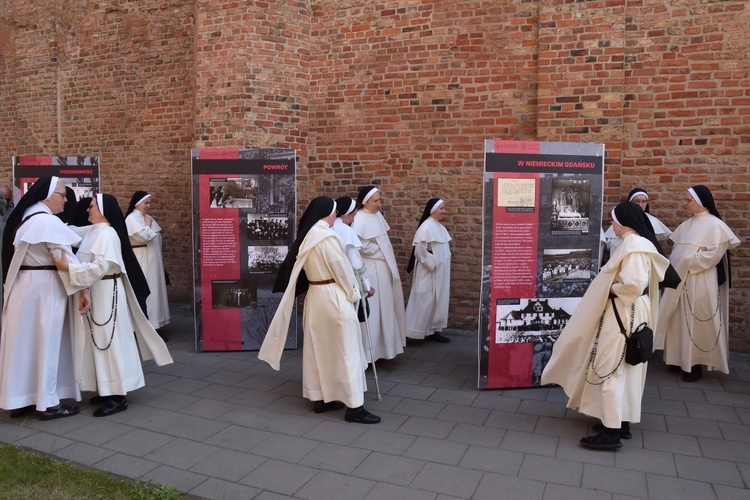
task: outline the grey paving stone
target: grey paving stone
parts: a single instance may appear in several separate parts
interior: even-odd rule
[[[178,378],[178,376],[165,372],[160,373],[154,372],[148,372],[144,370],[144,379],[147,387],[157,388],[166,383],[171,382]]]
[[[697,438],[692,436],[671,434],[663,432],[643,431],[643,445],[646,450],[653,450],[664,451],[681,454],[700,456],[701,450]]]
[[[237,387],[241,387],[247,389],[252,389],[262,391],[270,391],[284,383],[284,381],[273,377],[268,377],[257,375],[248,375],[247,373],[243,373],[245,379],[235,384]]]
[[[194,396],[187,394],[165,391],[159,391],[159,393],[152,395],[154,396],[143,400],[142,404],[152,407],[160,408],[166,410],[179,411],[193,404],[201,399]],[[132,406],[131,398],[128,398],[129,406]],[[133,408],[129,408],[129,411]]]
[[[412,482],[411,486],[423,490],[465,498],[471,497],[474,493],[483,475],[481,472],[460,467],[456,467],[432,463],[426,463]]]
[[[69,446],[55,451],[53,455],[66,460],[88,466],[92,466],[110,456],[114,454],[115,452],[84,443],[75,442]]]
[[[292,435],[301,436],[306,434],[319,425],[321,421],[314,413],[308,412],[304,415],[285,414],[281,413],[274,418],[270,419],[257,426],[261,430]],[[329,414],[327,418],[331,418]],[[341,418],[343,419],[343,413]]]
[[[38,430],[27,427],[25,419],[9,419],[8,412],[4,412],[4,416],[6,420],[0,420],[0,442],[12,443],[38,432]]]
[[[438,389],[431,387],[426,387],[415,384],[407,383],[396,383],[388,390],[387,394],[390,396],[394,396],[400,398],[406,398],[414,400],[428,400],[431,395],[435,393]]]
[[[436,418],[441,420],[445,420],[453,422],[462,422],[468,424],[473,424],[479,426],[484,424],[491,412],[490,410],[451,404],[447,404],[438,414]]]
[[[426,401],[405,399],[393,408],[392,413],[402,414],[404,415],[434,419],[445,406],[443,403],[437,403]]]
[[[577,487],[581,485],[584,463],[576,462],[550,457],[546,457],[529,454],[527,454],[524,459],[520,470],[518,474],[519,478],[538,480],[541,474],[546,483],[558,484]]]
[[[744,483],[740,473],[734,462],[697,457],[693,457],[681,455],[675,455],[675,461],[679,478],[714,483],[737,487],[743,487]]]
[[[648,490],[646,480],[646,474],[638,471],[620,469],[615,467],[608,467],[592,464],[584,464],[581,486],[584,488],[615,493],[625,494],[636,497],[644,497],[648,496]],[[615,452],[604,452],[607,453],[617,453]]]
[[[406,457],[450,465],[458,465],[469,445],[442,440],[423,437],[419,437],[402,456]]]
[[[699,388],[695,388],[694,386],[659,386],[659,397],[663,400],[673,400],[681,402],[707,403],[706,398],[705,391]]]
[[[624,446],[614,454],[615,462],[615,467],[623,469],[631,470],[667,476],[677,477],[677,471],[673,453],[631,447],[629,442],[623,440]]]
[[[746,488],[739,488],[722,485],[716,485],[715,483],[714,488],[716,495],[717,500],[748,500],[750,497],[750,491]]]
[[[398,456],[402,455],[417,438],[416,436],[407,435],[402,433],[393,432],[379,429],[379,425],[370,427],[351,444],[351,446]]]
[[[739,424],[735,424],[719,423],[720,430],[724,439],[750,443],[750,426],[747,426]]]
[[[438,388],[451,389],[456,390],[461,388],[465,380],[463,378],[445,375],[429,374],[421,382],[421,384]]]
[[[166,465],[162,465],[142,475],[140,479],[147,482],[160,485],[170,485],[179,491],[184,492],[189,492],[208,479],[206,476],[198,474]]]
[[[298,394],[287,396],[283,396],[266,405],[265,408],[283,413],[302,415],[309,414],[312,407],[314,404],[298,395],[302,392],[300,390]]]
[[[492,410],[499,410],[505,412],[513,412],[517,410],[520,405],[521,401],[517,398],[508,397],[498,393],[490,392],[485,392],[477,395],[472,406],[479,408],[484,408]]]
[[[215,453],[218,449],[217,447],[202,443],[192,441],[182,438],[177,438],[141,457],[180,469],[188,469],[207,457]]]
[[[254,498],[262,492],[259,489],[225,480],[210,477],[205,481],[201,483],[196,487],[189,491],[190,494],[209,499],[216,500],[229,500],[250,499]]]
[[[514,431],[508,431],[502,441],[500,448],[508,450],[547,456],[554,456],[557,450],[558,438],[549,436],[545,436],[531,433]]]
[[[487,418],[484,425],[509,430],[528,432],[533,432],[536,425],[537,420],[536,416],[525,415],[513,412],[494,410]]]
[[[179,377],[172,381],[163,384],[159,386],[159,389],[186,394],[191,394],[199,390],[211,385],[210,383],[195,379],[189,378],[189,374],[194,374],[195,368],[185,368],[185,374],[180,374]],[[206,374],[210,373],[210,369],[205,369]]]
[[[217,366],[213,367],[214,371],[208,375],[202,378],[202,380],[218,385],[233,386],[237,386],[248,378],[246,375],[238,371],[230,371],[220,368],[228,361],[224,360]]]
[[[427,374],[419,372],[415,372],[410,370],[395,370],[382,376],[379,374],[379,378],[381,378],[385,381],[395,383],[406,383],[416,385],[420,385],[427,376]],[[429,386],[434,387],[434,384]]]
[[[686,404],[681,401],[670,400],[668,401],[656,398],[648,398],[644,397],[642,401],[642,408],[647,409],[648,413],[663,415],[669,415],[687,417],[688,415]]]
[[[220,420],[234,424],[249,427],[259,427],[270,420],[278,418],[279,416],[278,412],[264,409],[233,404],[236,407],[221,415]]]
[[[715,438],[719,439],[723,437],[719,427],[716,421],[705,420],[696,418],[691,418],[667,416],[666,419],[668,429],[670,433],[680,434],[703,437]]]
[[[533,432],[544,435],[568,438],[582,437],[594,433],[589,430],[593,423],[585,420],[573,420],[554,417],[538,416],[537,424]]]
[[[311,430],[304,434],[304,438],[330,443],[345,445],[349,445],[361,436],[368,428],[369,424],[350,423],[343,420],[343,413],[341,420],[321,422]]]
[[[272,436],[272,433],[255,429],[232,425],[228,426],[205,440],[204,443],[216,446],[216,447],[234,450],[241,452],[248,452],[257,445]]]
[[[740,420],[735,407],[731,406],[724,406],[712,404],[687,403],[688,414],[691,418],[739,424]]]
[[[554,456],[560,459],[579,461],[585,463],[611,467],[615,465],[615,455],[621,451],[622,449],[617,452],[604,452],[593,450],[583,447],[580,443],[580,438],[559,438],[556,452]]]
[[[609,492],[605,492],[586,489],[555,484],[548,484],[545,489],[543,497],[543,500],[614,500]]]
[[[231,397],[224,400],[230,403],[261,408],[274,409],[269,407],[273,402],[283,399],[285,397],[275,392],[264,391],[253,389],[243,389]]]
[[[195,391],[190,394],[194,396],[202,398],[213,399],[221,401],[231,401],[231,399],[237,395],[246,391],[247,390],[240,387],[212,383],[211,385]],[[206,377],[201,380],[205,380],[210,377]]]
[[[260,457],[256,455],[229,450],[221,449],[192,466],[189,470],[198,473],[211,477],[234,482],[238,481],[267,461],[266,457]]]
[[[450,376],[452,372],[456,369],[456,365],[442,361],[431,361],[423,361],[419,363],[416,363],[411,367],[414,371],[445,376]]]
[[[106,448],[133,456],[140,457],[176,439],[175,437],[162,434],[151,431],[138,429],[135,429],[102,445]]]
[[[498,448],[501,443],[506,431],[502,429],[462,423],[458,423],[453,429],[447,438],[450,441]]]
[[[32,449],[44,453],[54,453],[75,443],[73,440],[63,437],[40,432],[36,432],[27,435],[20,439],[14,439],[11,443],[19,446]]]
[[[711,484],[695,481],[669,477],[655,474],[647,474],[649,498],[661,500],[706,500],[717,499]]]
[[[292,495],[296,492],[306,483],[320,472],[316,469],[274,460],[268,460],[239,481],[240,483],[246,485],[265,490],[286,495]]]
[[[507,476],[499,474],[486,473],[482,478],[479,484],[471,498],[473,500],[498,500],[500,497],[503,500],[539,500],[543,498],[545,484],[541,481]]]
[[[254,500],[287,500],[292,499],[295,497],[275,493],[266,491],[262,491]]]
[[[272,434],[268,438],[251,449],[251,453],[291,463],[296,463],[300,460],[319,444],[319,442],[299,437],[276,434]]]
[[[532,399],[526,399],[521,402],[517,411],[522,414],[528,414],[536,416],[544,416],[558,418],[563,418],[565,414],[566,410],[565,406],[554,402],[536,400]]]
[[[180,409],[181,412],[193,416],[214,420],[219,419],[226,414],[238,407],[238,405],[205,398],[194,398],[194,401]]]
[[[750,394],[741,394],[717,390],[706,390],[706,397],[709,404],[723,406],[731,406],[738,408],[750,409]]]
[[[703,451],[703,456],[720,460],[726,460],[746,464],[750,464],[750,446],[743,442],[738,442],[730,440],[721,440],[706,438],[697,438]]]
[[[446,403],[444,404],[464,407],[470,407],[478,397],[478,393],[474,392],[469,392],[458,390],[438,388],[434,392],[429,398],[429,401],[439,403]]]
[[[130,455],[121,453],[116,453],[95,464],[95,468],[107,472],[129,478],[138,478],[161,466],[159,463]]]
[[[301,465],[343,474],[350,474],[370,455],[369,451],[353,447],[327,443],[321,443],[297,463]]]
[[[517,476],[524,458],[523,453],[472,445],[466,451],[463,457],[458,465],[463,468],[481,471],[493,472],[509,476]]]
[[[365,497],[365,500],[381,500],[385,499],[392,500],[435,500],[437,496],[436,493],[418,490],[390,484],[381,483],[376,484]]]
[[[369,454],[358,466],[352,473],[355,476],[380,482],[408,486],[414,479],[424,465],[425,461],[409,458],[401,457],[375,452]]]
[[[455,426],[454,422],[439,421],[432,419],[417,417],[410,417],[399,427],[399,432],[420,436],[424,436],[439,439],[444,439],[448,436]]]
[[[355,500],[364,499],[369,492],[374,487],[374,482],[368,480],[331,472],[321,471],[296,492],[295,496],[305,498],[320,500],[335,500],[348,499]]]

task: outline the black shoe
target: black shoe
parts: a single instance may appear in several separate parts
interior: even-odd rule
[[[106,397],[105,397],[97,395],[90,398],[89,401],[92,404],[102,405],[106,400]]]
[[[437,332],[436,332],[431,335],[427,336],[426,339],[437,342],[442,343],[449,343],[450,339],[444,336]]]
[[[618,430],[620,439],[631,439],[632,437],[630,430],[629,422],[621,422],[621,426]],[[603,427],[602,423],[599,423],[592,426],[592,430],[598,433],[602,431]]]
[[[78,406],[71,406],[65,405],[61,403],[54,407],[48,408],[43,412],[40,413],[39,419],[44,421],[51,420],[73,416],[79,413],[80,409]]]
[[[345,414],[345,421],[354,423],[371,424],[376,424],[380,422],[381,418],[370,413],[362,407],[353,409],[348,408]]]
[[[703,371],[701,365],[696,365],[691,368],[691,373],[685,373],[681,379],[685,382],[692,383],[698,381],[702,377]]]
[[[581,438],[580,443],[587,448],[599,450],[614,450],[622,447],[622,443],[620,442],[619,431],[618,429],[611,429],[606,427],[602,427],[602,431],[594,436],[590,436]]]
[[[25,407],[12,410],[11,410],[9,414],[10,418],[21,418],[25,416],[35,409],[35,405],[30,405]]]
[[[106,417],[126,410],[128,406],[125,396],[109,396],[105,397],[105,401],[102,406],[93,412],[93,417]]]
[[[667,365],[667,368],[668,372],[677,373],[675,372],[680,372],[682,371],[680,367],[681,366],[673,365]]]
[[[319,414],[328,411],[333,411],[342,409],[346,406],[344,403],[337,401],[332,401],[326,403],[322,401],[315,401],[313,411]]]

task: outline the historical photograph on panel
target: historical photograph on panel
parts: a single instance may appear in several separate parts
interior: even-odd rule
[[[240,208],[252,211],[257,210],[258,202],[258,189],[259,183],[258,176],[252,175],[245,175],[234,178],[223,178],[211,179],[209,191],[210,203],[210,208]]]
[[[288,246],[248,246],[248,273],[276,273],[284,260],[288,252]]]
[[[533,298],[529,299],[497,299],[496,309],[495,343],[541,343],[556,340],[560,332],[564,328],[580,299],[574,298]]]
[[[253,214],[247,213],[243,221],[244,225],[246,241],[252,245],[279,245],[286,244],[290,239],[290,222],[289,217],[285,214]]]
[[[590,227],[590,181],[586,179],[554,178],[552,182],[551,205],[551,235],[580,234],[588,234]],[[598,226],[594,230],[599,231]]]
[[[537,279],[537,289],[539,297],[581,297],[585,292],[589,284],[595,275],[592,271],[592,249],[542,249],[542,261]]]
[[[256,283],[252,280],[214,280],[212,283],[212,306],[215,308],[255,308],[257,305],[257,288]]]

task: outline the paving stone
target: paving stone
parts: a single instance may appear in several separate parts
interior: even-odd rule
[[[488,416],[485,425],[502,429],[529,432],[533,432],[537,421],[537,416],[524,415],[519,413],[505,411],[495,410]]]
[[[398,456],[402,455],[418,437],[384,430],[378,425],[369,428],[352,443],[351,446]]]
[[[208,479],[205,475],[198,474],[166,465],[162,465],[142,475],[140,480],[159,485],[166,485],[173,486],[177,491],[188,492],[195,488]]]
[[[697,457],[693,457],[681,455],[676,455],[675,460],[678,476],[683,479],[695,480],[710,483],[721,484],[734,487],[743,487],[744,483],[740,473],[734,462]]]
[[[419,437],[402,456],[451,465],[457,465],[463,457],[465,452],[468,448],[468,445],[442,440],[423,437]]]
[[[646,474],[638,471],[626,470],[613,467],[608,467],[592,464],[584,464],[583,474],[581,484],[583,488],[629,495],[636,497],[647,497],[648,491],[646,480]],[[617,453],[615,452],[600,452],[603,453]]]
[[[324,442],[345,445],[349,445],[361,436],[368,428],[369,424],[348,423],[341,418],[340,420],[322,422],[303,435],[305,438]]]
[[[218,449],[217,447],[202,443],[192,441],[182,438],[177,438],[145,455],[144,454],[143,458],[181,469],[188,469],[207,457],[215,453]]]
[[[655,474],[647,474],[648,488],[649,498],[661,500],[707,500],[716,498],[711,484],[695,481],[669,477]]]
[[[584,464],[556,458],[527,454],[524,459],[520,470],[517,475],[521,478],[537,480],[542,473],[546,483],[551,483],[577,487],[581,485]]]
[[[615,467],[623,469],[631,470],[674,477],[678,477],[673,453],[631,447],[629,441],[623,441],[624,446],[614,454],[615,462]]]
[[[709,420],[720,422],[734,423],[739,424],[740,420],[735,407],[731,406],[725,406],[708,404],[690,403],[686,404],[690,418]]]
[[[319,442],[299,437],[276,434],[272,434],[268,438],[251,449],[250,451],[254,454],[276,459],[291,463],[296,463],[300,460],[319,444]]]
[[[393,409],[392,413],[402,414],[410,416],[421,417],[433,419],[444,409],[445,405],[442,403],[437,403],[426,401],[422,401],[405,399]]]
[[[695,388],[694,386],[687,387],[677,386],[659,386],[659,397],[663,400],[674,400],[680,402],[685,402],[706,403],[706,398],[705,391],[699,388]]]
[[[521,403],[521,400],[494,393],[479,393],[476,397],[472,405],[473,407],[484,408],[492,410],[499,410],[505,412],[513,412],[517,410]]]
[[[502,449],[549,456],[554,456],[557,448],[558,438],[549,436],[545,436],[526,432],[508,431],[504,437],[500,447]]]
[[[369,454],[358,466],[352,473],[355,476],[380,482],[408,486],[424,466],[425,462],[421,460],[396,456],[375,452]]]
[[[246,485],[265,490],[286,495],[292,495],[299,490],[302,486],[320,472],[316,469],[312,468],[275,460],[268,460],[239,481],[240,483]],[[339,498],[347,498],[343,496]]]
[[[262,492],[259,489],[225,480],[214,478],[209,478],[196,487],[189,491],[190,494],[209,499],[252,499]]]
[[[716,485],[715,483],[714,488],[716,495],[717,500],[746,500],[750,497],[750,493],[747,488],[739,488],[722,485]]]
[[[477,426],[482,426],[487,419],[491,412],[490,410],[457,405],[452,404],[448,404],[437,414],[436,418],[440,420],[445,420],[453,422],[462,422],[468,424],[473,424]]]
[[[473,445],[468,448],[463,457],[458,465],[463,468],[481,471],[494,472],[509,476],[517,476],[524,458],[524,453],[522,453]]]
[[[138,457],[142,456],[176,439],[175,437],[162,434],[151,431],[138,429],[135,429],[123,435],[106,443],[103,446],[109,449],[130,455]]]
[[[364,499],[369,492],[374,487],[374,482],[368,480],[331,472],[321,471],[296,492],[295,496],[319,500],[339,500],[343,499],[352,500]]]
[[[54,453],[75,443],[73,440],[63,437],[42,432],[36,432],[27,435],[20,439],[14,439],[12,443],[19,446],[35,450],[44,453]]]
[[[433,492],[422,491],[412,488],[408,488],[380,482],[375,485],[366,496],[364,500],[381,500],[385,499],[392,500],[436,500],[437,494]]]
[[[232,425],[230,425],[205,440],[204,443],[212,445],[221,448],[235,450],[241,452],[248,452],[257,445],[272,436],[274,434],[255,429]]]
[[[481,472],[462,468],[432,463],[428,463],[420,470],[410,486],[423,490],[465,498],[470,498],[474,493],[483,475]]]
[[[95,464],[96,468],[103,471],[129,478],[139,478],[161,466],[159,463],[130,455],[121,453],[116,453]]]
[[[697,438],[691,436],[671,434],[664,432],[643,431],[643,438],[644,448],[648,450],[655,450],[683,454],[701,456],[701,450]]]
[[[390,396],[394,396],[400,398],[406,398],[414,400],[428,400],[431,395],[435,393],[438,389],[431,387],[419,386],[421,385],[406,383],[397,383],[390,388],[387,393]]]
[[[506,431],[502,429],[495,428],[478,425],[471,425],[463,423],[458,423],[453,429],[447,438],[448,441],[470,444],[474,444],[489,447],[493,447],[497,448],[501,443]]]
[[[609,492],[605,492],[586,489],[556,484],[548,484],[545,489],[543,497],[543,500],[615,500]],[[617,499],[621,500],[625,499]]]
[[[350,474],[370,455],[369,451],[351,447],[327,443],[321,443],[303,458],[297,464],[324,470],[345,474]]]
[[[53,455],[66,460],[88,466],[92,466],[114,454],[115,452],[84,443],[75,442],[68,446],[55,451]]]
[[[197,390],[191,393],[192,396],[203,398],[219,400],[220,401],[231,401],[232,398],[248,390],[230,385],[217,384],[213,383],[205,387]],[[204,381],[211,377],[204,377]]]
[[[454,423],[419,417],[410,417],[399,427],[399,432],[420,436],[424,436],[439,439],[445,439],[455,427]]]
[[[695,418],[691,418],[667,416],[666,421],[670,433],[713,438],[722,438],[722,434],[718,424],[714,421],[706,420]]]
[[[541,481],[507,476],[499,474],[486,473],[482,478],[476,490],[471,497],[472,500],[497,500],[501,498],[504,500],[539,500],[543,498],[545,483]],[[544,474],[541,470],[539,474]]]
[[[220,449],[213,454],[198,462],[190,468],[190,471],[202,474],[206,476],[234,482],[238,481],[267,461],[267,458],[247,453],[243,453],[232,450]]]
[[[706,438],[697,438],[703,451],[703,456],[720,460],[725,460],[745,464],[750,464],[750,446],[743,442],[739,442],[731,440],[722,440]]]

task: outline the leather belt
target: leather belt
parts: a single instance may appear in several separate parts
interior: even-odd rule
[[[22,270],[49,270],[56,271],[57,267],[53,265],[35,266],[25,265],[21,265],[19,269]]]
[[[147,247],[147,245],[145,244],[141,244],[139,245],[131,245],[131,248],[138,248]]]
[[[117,274],[106,275],[101,278],[103,280],[113,280],[121,277],[121,273],[115,273]]]
[[[309,284],[312,285],[323,285],[332,283],[336,283],[334,279],[327,279],[329,280],[315,281],[309,281]]]

